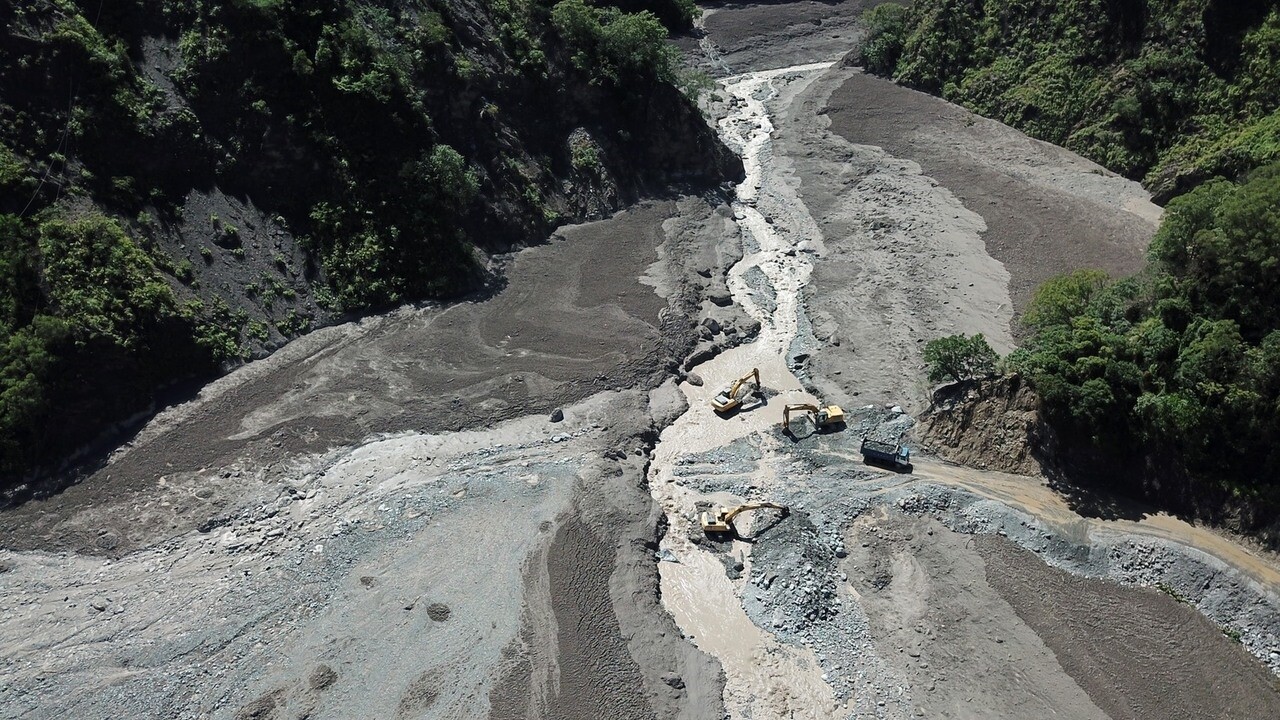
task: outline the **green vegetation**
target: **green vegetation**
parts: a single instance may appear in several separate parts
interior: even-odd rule
[[[908,9],[894,5],[874,7],[866,16],[869,36],[860,53],[866,68],[951,100],[1041,138],[1073,150],[1127,176],[1140,179],[1159,197],[1168,198],[1216,175],[1236,176],[1280,157],[1280,13],[1275,2],[1241,4],[1217,0],[919,0]]]
[[[12,188],[22,183],[28,177],[28,170],[25,164],[7,147],[0,145],[0,189]]]
[[[1150,473],[1160,477],[1165,501],[1223,503],[1244,508],[1246,524],[1273,516],[1280,507],[1280,212],[1280,163],[1257,170],[1245,183],[1213,180],[1172,201],[1150,251],[1152,266],[1144,276],[1112,282],[1096,271],[1082,271],[1047,283],[1038,292],[1024,319],[1033,333],[1025,347],[1008,357],[1009,366],[1026,374],[1041,397],[1044,417],[1068,436],[1103,454],[1137,490]]]
[[[575,170],[597,173],[601,170],[601,160],[598,147],[593,142],[588,134],[575,132],[569,139],[571,165]]]
[[[874,73],[888,75],[893,73],[902,54],[904,41],[908,33],[907,25],[908,11],[907,7],[896,3],[884,3],[868,10],[863,16],[863,23],[866,27],[867,37],[860,51],[860,59],[867,70]]]
[[[935,94],[1080,153],[1144,183],[1169,206],[1151,247],[1149,268],[1137,277],[1117,280],[1087,269],[1050,281],[1040,288],[1022,318],[1031,333],[1024,347],[1005,360],[1008,368],[1026,374],[1041,399],[1041,416],[1062,440],[1063,460],[1082,476],[1182,509],[1231,519],[1245,529],[1261,529],[1280,512],[1280,213],[1280,1],[1239,4],[1217,0],[919,0],[909,7],[878,6],[864,16],[870,34],[860,53],[866,68]]]
[[[276,323],[277,328],[282,335],[291,336],[303,333],[310,330],[310,320],[304,316],[300,315],[294,310],[290,310],[284,319]]]
[[[971,337],[961,334],[936,339],[928,342],[925,347],[923,357],[928,365],[928,378],[931,382],[958,381],[989,376],[995,373],[998,356],[985,340],[984,336],[980,333]]]
[[[484,277],[481,247],[504,249],[541,238],[559,221],[560,178],[577,168],[606,170],[606,162],[625,162],[638,178],[624,194],[661,183],[670,171],[649,139],[659,131],[667,145],[680,138],[669,118],[688,119],[682,163],[706,150],[708,178],[720,170],[710,133],[677,90],[668,29],[688,28],[697,12],[692,0],[602,0],[386,1],[207,0],[19,0],[0,4],[0,353],[0,491],[19,483],[21,476],[48,471],[112,422],[147,408],[157,388],[217,371],[272,335],[269,326],[235,307],[241,289],[274,312],[276,328],[287,337],[310,330],[313,317],[282,305],[306,293],[331,313],[375,309],[410,300],[451,297],[478,288]],[[248,218],[193,220],[191,198],[210,189],[258,207],[299,242],[307,256],[294,269],[284,254],[257,250],[262,230]],[[208,273],[258,271],[263,266],[294,279],[201,283]],[[594,147],[570,150],[565,139],[578,127],[591,127]]]
[[[615,7],[596,8],[581,0],[562,0],[553,7],[552,20],[558,32],[574,50],[573,63],[578,69],[592,74],[592,82],[622,84],[648,79],[674,82],[678,51],[666,44],[667,30],[651,12],[625,13]]]
[[[626,13],[635,13],[648,12],[654,15],[663,25],[674,30],[687,30],[692,26],[693,22],[702,13],[693,0],[604,0],[595,4],[603,4],[612,6]]]
[[[72,219],[52,218],[36,224],[8,214],[0,217],[0,384],[0,473],[11,477],[68,451],[91,436],[100,421],[98,416],[121,407],[137,409],[137,396],[146,397],[157,384],[229,358],[226,347],[209,335],[210,326],[196,321],[192,308],[178,308],[173,292],[150,256],[127,235],[118,222],[97,214]]]
[[[245,327],[245,332],[247,336],[261,342],[266,342],[269,337],[269,330],[266,324],[260,321],[252,321]]]
[[[1157,590],[1167,595],[1177,602],[1184,604],[1190,604],[1189,600],[1170,585],[1164,583],[1160,583],[1156,585]]]

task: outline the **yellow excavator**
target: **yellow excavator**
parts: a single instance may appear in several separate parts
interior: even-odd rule
[[[815,428],[819,430],[841,428],[845,423],[844,411],[837,405],[828,405],[821,407],[803,402],[802,404],[789,404],[784,407],[784,431],[790,434],[790,428],[791,414],[799,412],[811,414]]]
[[[766,508],[774,508],[782,511],[784,515],[789,512],[788,507],[770,502],[758,502],[745,504],[730,508],[719,508],[714,515],[708,512],[702,512],[700,518],[702,528],[707,534],[718,533],[733,532],[732,519],[744,511]]]
[[[761,387],[759,369],[754,367],[750,372],[721,389],[712,400],[711,404],[714,410],[719,413],[726,413],[740,406],[749,395],[760,392]],[[754,379],[754,388],[748,383]]]

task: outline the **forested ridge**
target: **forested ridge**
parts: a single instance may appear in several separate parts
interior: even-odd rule
[[[1280,163],[1256,170],[1246,182],[1212,180],[1172,200],[1150,250],[1151,265],[1143,275],[1114,281],[1101,272],[1085,270],[1049,282],[1038,291],[1024,319],[1032,332],[1023,348],[1005,359],[1009,368],[1027,376],[1041,399],[1043,417],[1067,439],[1065,461],[1081,463],[1079,475],[1143,494],[1183,510],[1228,514],[1244,528],[1261,530],[1275,523],[1280,506]]]
[[[696,10],[690,0],[643,3],[572,0],[438,0],[312,3],[299,0],[161,1],[18,0],[0,12],[0,316],[0,489],[57,469],[67,455],[117,421],[149,408],[158,389],[185,379],[201,379],[343,314],[471,292],[487,282],[484,253],[540,241],[558,224],[609,212],[639,195],[680,184],[714,185],[739,170],[678,86],[695,81],[678,73],[667,31],[689,26]]]
[[[1159,199],[1167,199],[1217,175],[1235,176],[1280,157],[1280,12],[1275,1],[1240,3],[1223,0],[921,0],[908,7],[890,3],[876,7],[867,16],[870,35],[860,54],[866,69],[945,98],[1089,158],[1121,174],[1142,181]]]
[[[1280,10],[1276,2],[1240,3],[1205,0],[920,0],[910,7],[882,4],[865,15],[870,34],[859,55],[866,69],[936,94],[1088,157],[1115,171],[1141,181],[1168,205],[1143,273],[1124,279],[1085,269],[1041,287],[1023,318],[1028,331],[1023,348],[1004,360],[1004,369],[1027,376],[1041,400],[1041,416],[1059,439],[1055,463],[1073,479],[1134,492],[1163,505],[1275,535],[1280,508],[1280,120]]]

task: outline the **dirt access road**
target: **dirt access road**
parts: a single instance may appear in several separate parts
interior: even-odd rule
[[[921,396],[919,345],[937,333],[981,330],[1004,348],[1016,341],[1015,315],[1036,272],[1063,271],[1088,260],[1121,270],[1138,262],[1155,213],[1136,187],[1007,129],[840,66],[840,54],[856,41],[856,2],[720,5],[706,16],[707,36],[684,45],[726,81],[707,104],[726,141],[742,154],[748,179],[732,197],[690,197],[642,206],[608,221],[579,227],[510,259],[507,287],[488,301],[409,309],[314,334],[207,387],[198,399],[162,413],[98,472],[59,496],[0,513],[0,716],[28,718],[494,718],[1199,717],[1280,717],[1280,605],[1275,561],[1165,517],[1120,524],[1076,517],[1040,481],[919,461],[914,476],[866,468],[856,453],[861,436],[908,436]],[[695,510],[744,498],[782,500],[791,514],[744,516],[736,542],[708,542],[695,524]],[[816,393],[850,407],[850,427],[843,433],[779,432],[780,405]],[[714,417],[706,402],[720,385],[751,367],[761,368],[766,396],[731,418]],[[1053,238],[1096,238],[1097,227],[1118,228],[1090,251],[1059,253]],[[700,384],[685,382],[680,362],[692,351]]]

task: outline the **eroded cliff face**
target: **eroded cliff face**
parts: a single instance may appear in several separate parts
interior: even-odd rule
[[[1046,435],[1038,419],[1036,397],[1021,377],[1014,375],[994,379],[950,384],[935,390],[929,409],[920,418],[918,430],[921,443],[931,452],[945,459],[973,467],[1027,475],[1039,475],[1043,466],[1036,454]]]

